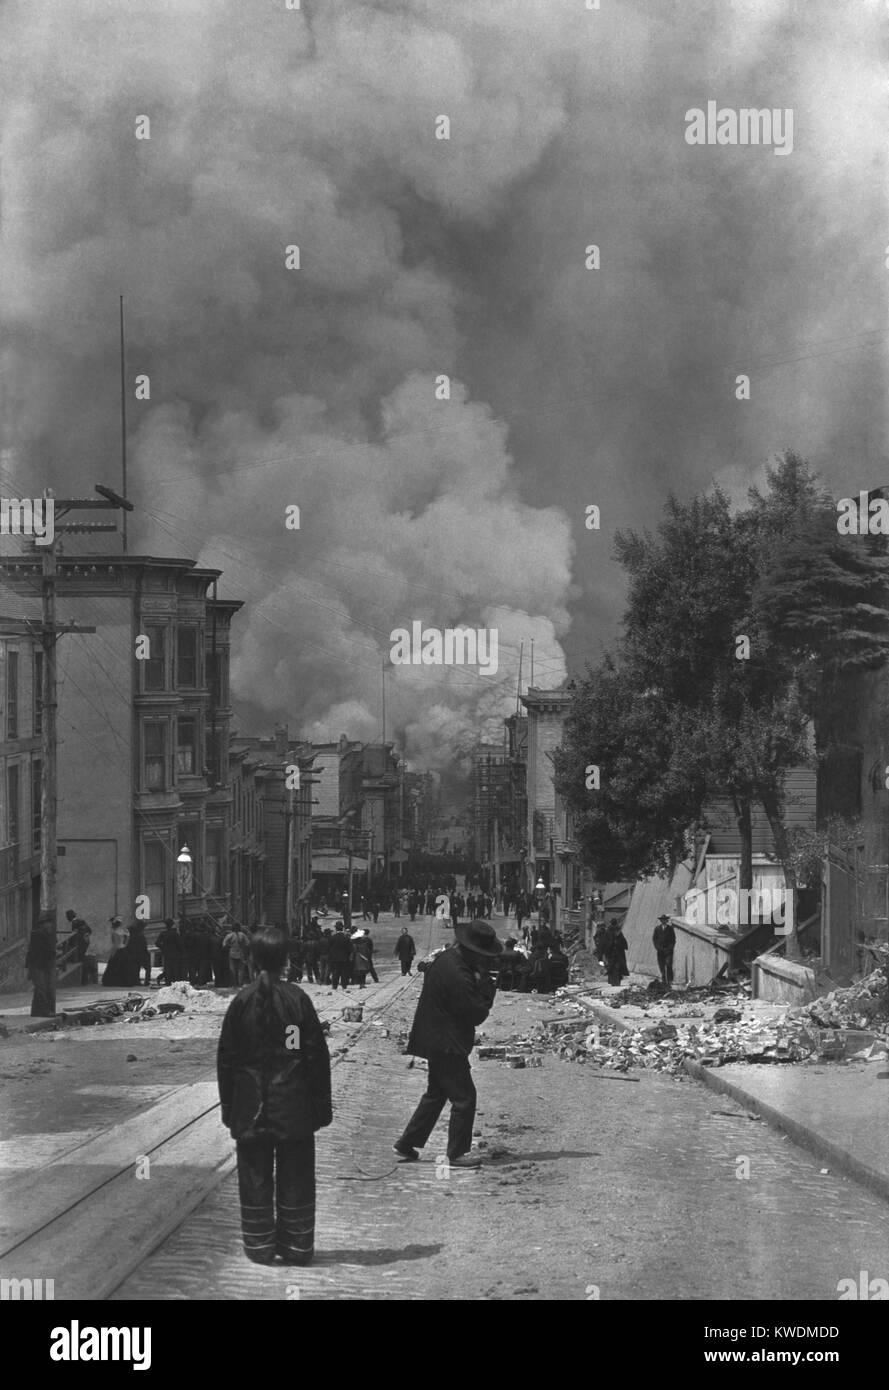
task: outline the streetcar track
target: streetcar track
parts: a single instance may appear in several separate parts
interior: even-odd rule
[[[46,1248],[37,1261],[32,1253],[28,1260],[45,1268],[52,1263],[52,1250],[65,1227],[89,1217],[93,1206],[101,1213],[111,1199],[112,1191],[133,1174],[134,1160],[132,1156],[126,1162],[118,1161],[113,1171],[92,1182],[58,1209],[24,1230],[0,1250],[0,1259],[4,1262],[33,1243]],[[219,1162],[204,1169],[184,1203],[178,1202],[170,1220],[153,1225],[151,1243],[138,1252],[138,1258],[125,1260],[102,1287],[102,1292],[83,1296],[107,1300],[188,1217],[236,1166],[234,1146]],[[54,1169],[70,1169],[72,1155],[78,1155],[129,1125],[136,1127],[150,1117],[153,1106],[118,1126],[112,1126],[31,1172],[19,1187],[19,1199],[30,1190],[32,1196],[45,1195],[47,1179]],[[218,1098],[210,1105],[204,1105],[172,1128],[139,1145],[139,1157],[156,1158],[169,1147],[188,1149],[188,1140],[219,1108]],[[347,1058],[347,1054],[406,991],[413,977],[395,977],[391,984],[380,988],[389,991],[381,1003],[370,1000],[363,1005],[363,1019],[338,1053],[330,1059],[332,1070]],[[191,1083],[172,1089],[160,1104],[173,1102],[193,1088],[216,1084],[215,1068]],[[56,1278],[57,1298],[64,1299],[64,1279]],[[125,1244],[127,1233],[114,1229],[116,1243]],[[89,1165],[80,1164],[77,1181],[84,1182],[83,1172]],[[2,1195],[5,1206],[14,1192]],[[3,1273],[15,1276],[16,1271],[3,1269]],[[96,1227],[101,1228],[101,1216],[96,1217]],[[431,944],[432,923],[428,935]]]

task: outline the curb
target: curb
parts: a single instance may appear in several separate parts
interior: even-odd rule
[[[718,1093],[726,1095],[757,1114],[774,1128],[785,1134],[801,1147],[831,1163],[836,1171],[855,1180],[885,1201],[889,1201],[889,1174],[877,1170],[855,1158],[850,1152],[834,1144],[813,1129],[786,1116],[782,1112],[752,1096],[734,1082],[724,1079],[713,1069],[687,1058],[683,1065],[688,1075]]]
[[[62,1017],[58,1015],[50,1018],[40,1018],[28,1021],[19,1026],[11,1026],[0,1017],[0,1029],[4,1030],[6,1036],[1,1040],[8,1040],[17,1034],[60,1030],[63,1026]]]

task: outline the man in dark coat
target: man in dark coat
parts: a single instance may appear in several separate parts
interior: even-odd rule
[[[162,971],[165,982],[170,984],[185,977],[184,973],[182,940],[174,919],[169,917],[164,920],[164,929],[157,935],[156,944],[161,951],[163,964]]]
[[[416,953],[416,947],[413,939],[409,933],[406,925],[396,941],[394,953],[400,961],[402,976],[409,975],[411,971],[411,963]]]
[[[55,988],[55,954],[52,929],[54,918],[51,912],[43,912],[39,916],[30,938],[25,961],[26,972],[33,985],[33,992],[30,1013],[32,1017],[54,1017],[56,1013]]]
[[[491,964],[503,951],[492,927],[483,921],[457,924],[455,944],[435,957],[426,967],[422,989],[406,1051],[428,1059],[427,1089],[400,1139],[392,1146],[401,1159],[418,1160],[418,1149],[426,1144],[448,1100],[451,1104],[447,1150],[448,1161],[453,1166],[471,1168],[480,1166],[480,1160],[470,1154],[477,1093],[471,1077],[469,1058],[474,1042],[475,1028],[487,1018],[497,990],[490,973]]]
[[[144,924],[140,921],[134,921],[130,927],[129,950],[133,967],[135,972],[135,984],[139,985],[142,981],[141,977],[144,969],[145,975],[145,984],[149,985],[151,978],[151,959],[145,935]]]
[[[332,1123],[330,1061],[324,1032],[309,998],[298,986],[281,981],[287,961],[287,943],[282,933],[267,929],[258,934],[251,949],[258,978],[234,997],[225,1015],[218,1044],[217,1069],[222,1121],[237,1142],[239,1192],[245,1253],[255,1263],[271,1264],[277,1255],[286,1265],[310,1264],[314,1250],[315,1196],[315,1131]]]
[[[675,945],[675,930],[666,914],[662,914],[659,918],[653,932],[652,939],[657,955],[657,960],[662,982],[669,988],[673,985],[673,957]]]
[[[337,922],[335,932],[330,941],[329,952],[330,985],[335,991],[341,984],[344,990],[348,988],[351,976],[352,947],[350,939],[345,933],[343,922]]]

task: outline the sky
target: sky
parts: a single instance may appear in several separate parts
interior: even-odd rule
[[[480,735],[498,740],[534,647],[534,684],[557,685],[616,642],[624,599],[623,576],[612,555],[615,530],[654,528],[670,491],[684,498],[717,482],[741,500],[777,452],[791,447],[809,459],[838,497],[889,480],[886,433],[888,223],[886,199],[887,7],[879,0],[633,0],[477,0],[304,3],[293,11],[281,0],[6,0],[0,12],[0,487],[36,497],[46,485],[82,492],[120,479],[118,296],[124,294],[131,552],[192,557],[223,570],[220,593],[247,601],[235,624],[232,682],[242,732],[264,732],[281,720],[310,737],[379,739],[385,678],[387,732],[414,765],[448,769]],[[413,625],[497,630],[499,669],[390,665],[391,631]],[[792,110],[793,148],[687,143],[687,111],[718,107]],[[151,398],[136,399],[135,376],[145,374]],[[738,375],[750,376],[750,399],[737,399]],[[588,506],[600,508],[600,529],[586,528]]]

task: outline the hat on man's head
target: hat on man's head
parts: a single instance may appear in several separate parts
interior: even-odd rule
[[[483,921],[476,920],[468,922],[458,922],[455,927],[455,933],[457,941],[466,948],[480,955],[495,957],[502,953],[503,947],[491,925]]]
[[[114,916],[109,919],[112,925],[122,925],[122,918],[118,916]]]
[[[661,914],[658,919],[659,922],[664,923],[669,923],[670,919],[668,915],[664,914]]]
[[[164,925],[168,928],[172,928],[175,924],[173,917],[168,917],[164,919]]]
[[[513,937],[508,937],[505,939],[504,946],[507,948],[517,945],[517,939]]]

